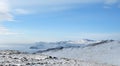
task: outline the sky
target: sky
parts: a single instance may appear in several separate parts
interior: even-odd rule
[[[120,0],[0,0],[0,44],[3,43],[29,43],[43,41],[52,41],[71,40],[90,39],[98,40],[105,39],[112,39],[119,40],[120,38],[120,29],[119,31],[120,25]]]

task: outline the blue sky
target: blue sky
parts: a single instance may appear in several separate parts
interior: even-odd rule
[[[120,39],[120,29],[119,31],[120,25],[120,1],[118,0],[86,0],[82,1],[78,0],[50,0],[46,1],[42,0],[10,0],[12,1],[6,0],[0,0],[0,43],[28,43],[40,41],[51,41],[68,40],[72,40],[87,39],[85,38],[92,39]]]

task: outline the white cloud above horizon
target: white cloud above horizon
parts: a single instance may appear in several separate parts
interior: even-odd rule
[[[5,0],[0,0],[0,22],[3,21],[12,21],[13,20],[13,16],[10,12],[12,11],[10,11],[11,9],[7,1]]]
[[[106,4],[110,5],[118,3],[120,3],[119,0],[106,0],[105,3]]]
[[[9,31],[6,27],[0,26],[0,35],[12,35],[19,34],[14,32]]]

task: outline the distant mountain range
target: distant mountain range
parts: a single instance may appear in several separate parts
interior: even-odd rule
[[[115,40],[98,40],[100,41],[95,40],[83,39],[82,40],[72,41],[73,40],[66,41],[52,42],[38,42],[33,46],[30,47],[30,49],[37,49],[39,50],[35,53],[41,53],[51,51],[55,51],[64,49],[69,48],[82,48],[90,46],[95,46],[101,44],[112,42]]]
[[[87,41],[89,40],[82,40],[82,41],[80,44],[81,39],[80,41],[66,41],[54,42],[53,44],[51,43],[43,44],[39,43],[32,47],[36,48],[35,47],[39,50],[38,51],[34,53],[41,53],[47,55],[58,57],[62,57],[75,59],[80,60],[89,61],[93,61],[101,63],[104,63],[111,64],[116,66],[120,66],[120,56],[119,58],[120,54],[120,41],[114,40],[98,40],[100,41],[93,40]],[[45,49],[41,49],[41,47],[43,48]],[[44,47],[48,46],[47,47],[47,48]]]

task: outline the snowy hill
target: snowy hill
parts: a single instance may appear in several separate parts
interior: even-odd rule
[[[104,40],[102,41],[101,41],[97,43],[88,44],[83,47],[75,48],[70,48],[64,49],[57,51],[52,51],[42,53],[45,54],[57,57],[63,57],[75,59],[87,61],[93,61],[97,62],[110,64],[120,66],[120,62],[119,64],[120,60],[120,43],[119,41],[109,40]]]
[[[21,52],[14,50],[0,50],[1,51],[0,54],[0,66],[113,66],[108,64],[104,64],[93,62],[86,62],[78,60],[63,58],[59,58],[46,55],[40,54],[30,54],[22,52]]]

